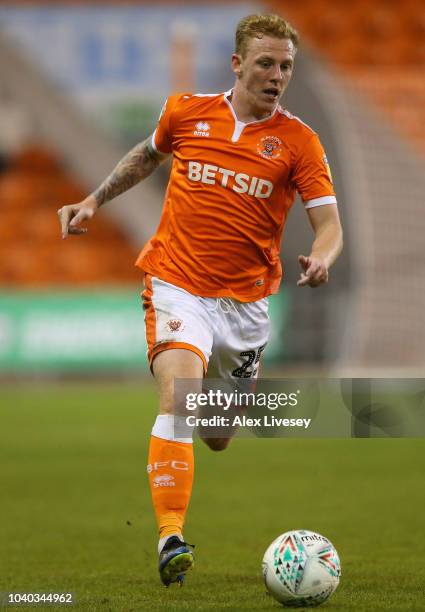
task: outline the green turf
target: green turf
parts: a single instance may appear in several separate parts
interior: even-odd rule
[[[156,531],[150,505],[145,469],[148,436],[155,413],[155,397],[151,387],[124,384],[33,386],[14,390],[2,388],[0,399],[0,514],[0,591],[37,592],[74,592],[77,605],[65,609],[94,611],[185,610],[274,610],[282,607],[265,594],[261,576],[261,558],[267,546],[279,533],[298,527],[321,532],[331,539],[341,555],[343,574],[339,590],[322,608],[331,611],[424,610],[424,440],[317,440],[237,439],[225,453],[214,453],[196,441],[196,471],[194,492],[187,520],[186,539],[195,543],[196,566],[183,589],[161,587],[156,570]],[[56,610],[65,608],[40,606],[34,609]]]

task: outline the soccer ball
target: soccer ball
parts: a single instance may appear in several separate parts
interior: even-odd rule
[[[338,555],[331,542],[325,537],[315,532],[304,530],[294,530],[282,534],[271,543],[264,556],[262,564],[264,581],[267,589],[274,598],[285,606],[292,607],[313,607],[319,605],[329,598],[336,589],[338,585],[341,573],[341,567]]]

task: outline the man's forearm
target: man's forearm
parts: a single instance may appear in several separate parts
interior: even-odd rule
[[[343,242],[343,236],[341,226],[335,223],[332,223],[320,230],[317,234],[312,246],[311,252],[311,256],[319,258],[323,260],[328,268],[335,262],[342,250]]]
[[[151,136],[149,138],[135,146],[118,164],[112,172],[91,196],[95,201],[98,207],[116,197],[129,189],[151,174],[160,164],[164,158],[154,150],[151,144]]]

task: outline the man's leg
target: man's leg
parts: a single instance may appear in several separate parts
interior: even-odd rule
[[[176,437],[174,423],[175,402],[174,397],[174,378],[199,379],[199,391],[202,385],[203,369],[203,362],[197,354],[189,350],[172,348],[157,354],[153,362],[153,373],[159,389],[159,414],[153,427],[150,443],[148,463],[148,471],[151,493],[159,530],[160,575],[165,585],[178,580],[181,584],[182,576],[193,564],[193,557],[186,547],[186,553],[177,540],[184,541],[182,534],[185,517],[191,495],[194,470],[193,447],[192,439]]]
[[[213,351],[210,357],[206,379],[217,379],[223,381],[223,389],[227,386],[229,391],[238,387],[242,378],[244,382],[243,392],[254,392],[259,371],[261,356],[268,340],[269,325],[268,308],[268,300],[264,299],[249,303],[241,303],[226,297],[224,307],[218,302],[215,311],[215,322]],[[238,425],[231,428],[226,428],[225,437],[213,437],[201,428],[198,429],[201,438],[211,450],[216,451],[226,450],[238,429]],[[241,409],[233,406],[234,414],[241,414]],[[227,416],[231,416],[231,412],[227,412]],[[201,409],[200,416],[204,416]]]

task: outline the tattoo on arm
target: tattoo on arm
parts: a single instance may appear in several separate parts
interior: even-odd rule
[[[132,187],[151,174],[161,163],[166,157],[158,153],[153,148],[151,142],[151,136],[149,138],[135,146],[118,164],[112,172],[93,194],[99,207],[104,203],[111,200]]]

